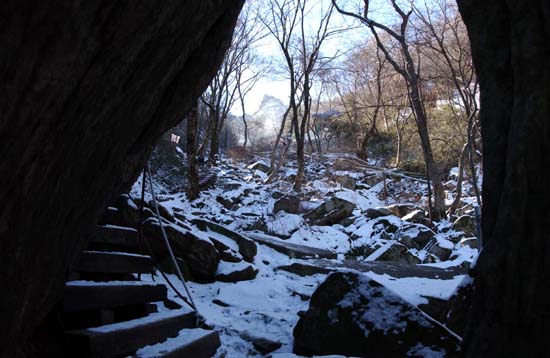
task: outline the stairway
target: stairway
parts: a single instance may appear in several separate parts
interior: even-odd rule
[[[168,299],[167,288],[164,284],[140,281],[141,275],[152,274],[156,271],[151,257],[139,254],[138,235],[135,229],[106,225],[97,227],[97,232],[90,238],[87,248],[73,264],[65,288],[63,306],[63,323],[65,327],[66,356],[89,358],[117,358],[121,357],[144,358],[208,358],[215,354],[220,344],[218,332],[195,327],[197,313]]]

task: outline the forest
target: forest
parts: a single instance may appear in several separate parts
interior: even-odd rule
[[[546,342],[550,302],[546,290],[549,274],[550,194],[543,169],[550,160],[549,4],[545,1],[405,0],[178,0],[117,2],[100,0],[52,5],[28,0],[8,0],[0,4],[0,150],[0,190],[1,312],[0,357],[181,358],[526,357],[549,357],[550,347]]]

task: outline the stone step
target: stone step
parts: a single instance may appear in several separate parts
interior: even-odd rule
[[[64,312],[71,312],[109,308],[131,305],[143,304],[154,301],[161,301],[165,299],[167,294],[167,289],[165,285],[135,281],[114,281],[104,282],[82,281],[71,281],[66,283],[64,294]]]
[[[96,245],[107,245],[118,248],[136,250],[138,247],[138,231],[135,229],[126,227],[110,225],[103,225],[105,226],[97,225],[94,233],[89,240],[89,244]]]
[[[178,309],[150,315],[142,318],[96,327],[65,332],[65,337],[68,344],[68,355],[75,357],[104,358],[117,357],[132,354],[141,347],[163,341],[167,338],[177,336],[179,331],[185,328],[190,328],[194,326],[195,312],[187,309]]]
[[[151,257],[147,256],[122,252],[85,251],[84,251],[73,266],[72,270],[79,272],[106,273],[153,273],[155,270]]]
[[[180,331],[177,337],[167,339],[166,341],[150,346],[144,347],[138,350],[131,358],[208,358],[213,356],[216,352],[221,343],[218,332],[196,328],[194,329],[184,329]]]

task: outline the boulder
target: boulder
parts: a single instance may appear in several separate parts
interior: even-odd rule
[[[254,258],[257,253],[257,247],[255,242],[238,233],[223,226],[206,220],[198,219],[194,219],[190,222],[197,226],[200,230],[205,231],[209,229],[226,237],[236,242],[238,246],[239,252],[241,254],[245,261],[252,262],[254,261]]]
[[[274,205],[273,213],[276,213],[280,211],[284,211],[288,213],[296,214],[300,213],[300,202],[301,202],[299,198],[295,196],[284,196],[275,202]]]
[[[251,264],[237,263],[231,263],[221,262],[218,268],[218,271],[216,275],[216,280],[223,282],[237,282],[242,281],[251,280],[255,278],[258,272]]]
[[[384,180],[384,176],[380,174],[375,174],[366,177],[362,179],[362,181],[371,187],[376,185]]]
[[[381,207],[383,208],[369,208],[367,209],[365,214],[367,218],[373,219],[384,216],[393,215],[394,215],[394,213],[386,208]]]
[[[338,354],[345,356],[393,358],[411,356],[418,356],[416,351],[424,347],[441,352],[453,353],[457,351],[459,342],[457,338],[449,333],[441,324],[429,318],[421,311],[388,289],[364,275],[348,272],[338,272],[330,275],[317,289],[312,296],[308,311],[300,314],[300,318],[294,330],[294,352],[303,356]]]
[[[357,179],[348,175],[333,175],[333,180],[337,183],[343,188],[354,190],[356,189],[357,181]]]
[[[385,208],[389,210],[395,215],[401,218],[409,214],[414,211],[418,210],[422,210],[422,209],[412,204],[395,204],[385,207]]]
[[[402,217],[402,221],[403,220],[414,223],[422,223],[426,217],[424,210],[418,209],[413,211]]]
[[[395,243],[375,260],[378,261],[385,261],[400,262],[415,265],[421,263],[421,260],[416,256],[412,254],[406,246],[399,243]]]
[[[204,238],[199,237],[186,229],[170,223],[163,222],[166,234],[174,252],[175,256],[182,258],[189,269],[194,281],[201,282],[214,282],[220,258],[219,254],[212,242]],[[160,262],[164,259],[169,256],[168,250],[165,246],[160,227],[156,218],[149,218],[143,224],[143,234],[152,250],[156,260]]]
[[[315,225],[333,225],[346,218],[351,216],[353,211],[355,208],[355,204],[343,199],[335,197],[329,199],[303,216]]]
[[[176,272],[172,259],[169,257],[165,257],[159,264],[161,270],[166,273],[171,274],[175,274]],[[188,266],[185,264],[184,260],[179,257],[176,257],[176,261],[185,280],[189,281],[193,280],[193,276],[190,271]]]
[[[256,350],[263,355],[270,353],[278,349],[282,346],[282,342],[272,340],[264,337],[260,337],[254,336],[248,333],[244,333],[240,335],[242,339],[247,341],[251,343]]]
[[[214,245],[218,251],[220,255],[220,259],[223,261],[236,263],[237,262],[241,262],[243,259],[241,255],[237,252],[226,245],[222,242],[213,238],[209,238]]]
[[[479,249],[478,246],[478,242],[477,238],[473,237],[469,238],[465,238],[460,240],[459,243],[462,247],[467,246],[474,249]]]
[[[262,162],[256,162],[248,166],[249,169],[254,170],[260,171],[264,173],[268,173],[270,168],[269,166]]]
[[[431,238],[435,236],[435,234],[432,230],[425,226],[418,224],[411,224],[404,227],[399,233],[397,239],[402,243],[408,247],[411,248],[421,249],[425,247]]]
[[[439,244],[435,244],[429,251],[429,253],[437,257],[442,261],[448,260],[452,252],[452,249],[443,246]]]
[[[459,217],[459,218],[455,220],[452,226],[452,229],[456,231],[461,231],[465,233],[466,235],[471,236],[475,236],[476,232],[476,221],[474,217],[468,215],[464,215]]]

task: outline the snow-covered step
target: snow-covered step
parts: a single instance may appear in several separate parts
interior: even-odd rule
[[[125,249],[132,249],[134,250],[138,248],[138,231],[135,229],[126,227],[110,225],[97,225],[94,233],[88,242],[92,244],[108,245]]]
[[[184,329],[180,331],[177,337],[167,339],[166,341],[153,345],[144,347],[138,350],[131,358],[208,358],[214,355],[220,345],[220,341],[218,332],[196,328],[194,329]]]
[[[66,283],[64,294],[64,308],[65,312],[69,312],[110,308],[138,304],[143,304],[154,301],[161,301],[165,299],[167,294],[167,289],[165,285],[161,284],[149,283],[137,281],[114,281],[104,282],[82,281],[71,281]]]
[[[147,256],[122,252],[85,251],[84,251],[74,265],[72,269],[78,272],[109,273],[152,273],[155,269],[151,257]]]
[[[75,357],[105,358],[116,357],[131,354],[144,345],[153,344],[164,341],[168,337],[174,337],[178,335],[178,332],[185,328],[191,328],[194,324],[195,312],[187,309],[180,309],[164,312],[151,314],[145,317],[128,321],[96,327],[78,330],[69,331],[65,333],[67,343],[69,344],[68,353]]]

